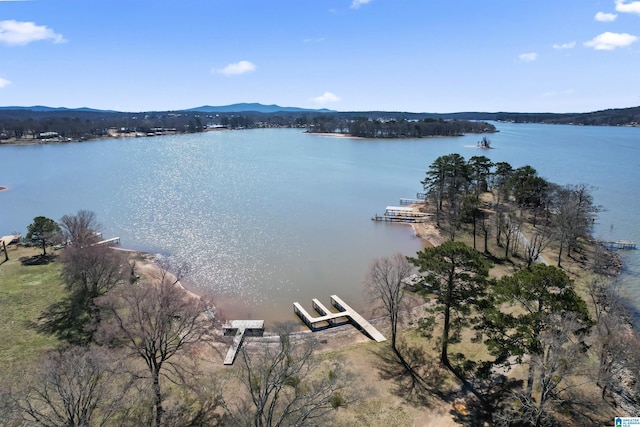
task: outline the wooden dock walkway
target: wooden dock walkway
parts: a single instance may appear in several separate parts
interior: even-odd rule
[[[631,249],[635,250],[636,248],[636,243],[631,241],[625,240],[619,240],[617,241],[612,241],[602,242],[603,244],[612,249]]]
[[[224,362],[225,365],[232,365],[246,335],[251,336],[262,336],[264,332],[264,320],[232,320],[223,325],[224,335],[227,336],[234,335],[233,342],[226,355]]]
[[[314,308],[321,316],[311,316],[298,302],[294,302],[294,311],[303,322],[313,331],[320,330],[348,323],[352,324],[376,342],[381,342],[386,341],[385,337],[365,319],[343,301],[336,295],[331,295],[330,299],[333,307],[341,311],[337,312],[331,311],[316,299],[312,299]]]
[[[426,221],[426,217],[412,217],[397,215],[394,216],[390,215],[379,215],[377,214],[371,218],[373,221],[392,222],[416,223],[421,223]]]
[[[102,245],[116,245],[120,244],[120,239],[119,237],[115,237],[113,238],[102,240],[91,245],[91,246]]]

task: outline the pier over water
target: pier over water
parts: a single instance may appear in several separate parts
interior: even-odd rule
[[[294,302],[294,311],[307,326],[313,331],[320,330],[349,323],[354,325],[372,339],[378,342],[387,341],[385,337],[365,319],[336,295],[331,295],[330,299],[333,307],[341,311],[338,312],[332,312],[323,305],[316,299],[312,299],[314,308],[320,315],[315,317],[310,315],[298,302]]]

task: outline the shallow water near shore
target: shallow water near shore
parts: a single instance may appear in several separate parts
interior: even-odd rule
[[[376,141],[308,135],[297,129],[266,129],[35,146],[0,146],[0,158],[6,167],[0,174],[0,184],[10,188],[0,194],[0,233],[25,232],[27,226],[37,214],[57,219],[80,209],[94,210],[104,227],[104,237],[120,236],[124,247],[163,254],[191,264],[189,283],[211,294],[228,317],[282,321],[296,320],[292,307],[294,300],[310,308],[312,297],[329,304],[329,295],[336,293],[357,310],[368,311],[361,285],[371,260],[397,252],[412,255],[424,246],[408,225],[376,223],[369,219],[388,205],[396,205],[401,197],[413,198],[429,165],[438,156],[456,152],[466,157],[485,155],[494,161],[506,161],[517,167],[529,164],[550,181],[562,184],[588,183],[594,186],[595,203],[605,206],[593,233],[602,240],[640,240],[640,202],[634,192],[640,177],[636,163],[640,155],[640,128],[622,128],[496,124],[500,132],[490,136],[494,150],[479,150],[472,148],[480,137],[475,135],[453,138]],[[637,251],[623,252],[625,267],[624,279],[635,306],[640,307],[640,264]]]

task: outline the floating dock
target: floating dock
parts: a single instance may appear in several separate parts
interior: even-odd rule
[[[330,299],[332,304],[340,312],[332,312],[316,299],[312,299],[314,308],[321,316],[311,316],[298,302],[294,302],[294,311],[303,322],[313,331],[325,329],[332,327],[350,323],[363,332],[372,339],[378,342],[387,341],[385,337],[365,319],[343,301],[336,295],[331,295]]]
[[[113,238],[107,239],[97,242],[90,246],[103,245],[107,245],[111,246],[112,245],[116,245],[120,244],[120,239],[119,237],[115,237]]]
[[[416,223],[421,223],[426,221],[426,217],[411,217],[403,216],[381,215],[377,215],[377,214],[371,218],[373,221],[392,222]]]
[[[224,335],[227,336],[234,335],[233,342],[226,355],[224,362],[225,365],[232,365],[236,357],[238,351],[244,340],[245,335],[252,336],[263,336],[264,330],[264,320],[233,320],[223,325]]]
[[[636,243],[631,241],[625,240],[619,240],[617,241],[612,241],[602,242],[603,244],[612,249],[631,249],[635,250],[636,248]]]

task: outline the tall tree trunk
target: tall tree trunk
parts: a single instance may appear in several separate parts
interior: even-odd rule
[[[544,302],[541,296],[539,296],[537,301],[538,305],[537,313],[537,317],[534,325],[532,337],[535,342],[539,342],[540,332],[542,330],[541,317],[543,312]],[[529,369],[527,381],[527,387],[526,391],[530,401],[532,397],[535,372],[535,367],[534,363],[530,359],[529,365]]]
[[[444,312],[444,320],[442,336],[442,345],[440,359],[441,363],[448,368],[451,369],[450,363],[448,359],[448,345],[449,341],[450,321],[450,303],[447,303]]]
[[[533,364],[534,363],[530,361],[529,366],[529,370],[527,378],[527,379],[526,393],[530,400],[531,399],[533,391],[533,387],[535,372],[535,368]]]
[[[484,253],[487,254],[489,253],[488,246],[488,230],[485,229],[484,232]]]
[[[473,216],[473,248],[476,249],[476,213],[474,209]]]
[[[563,250],[563,245],[564,247],[563,241],[561,240],[558,254],[557,263],[557,267],[560,268],[561,268],[561,258]]]
[[[509,260],[509,256],[510,240],[511,240],[509,236],[507,235],[505,239],[505,253],[504,258],[505,256],[505,260]]]
[[[397,353],[396,339],[397,335],[397,326],[398,320],[396,312],[392,312],[391,319],[391,329],[392,349]]]
[[[153,389],[154,393],[155,415],[155,426],[160,427],[162,419],[163,414],[162,399],[160,386],[159,381],[159,369],[155,369],[153,373]]]

